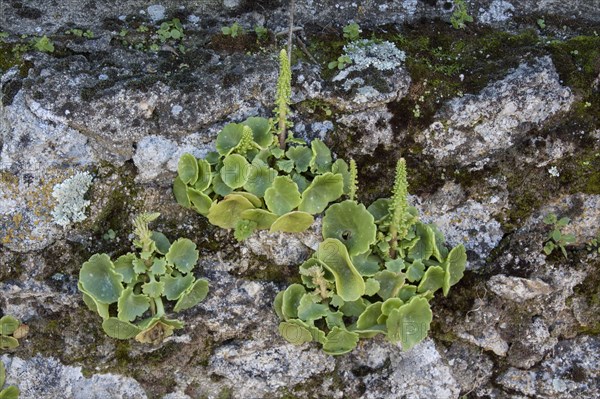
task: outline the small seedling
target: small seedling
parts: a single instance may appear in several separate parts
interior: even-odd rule
[[[222,27],[221,30],[222,34],[226,36],[231,36],[232,38],[236,38],[244,33],[243,27],[236,22],[229,27]]]
[[[35,38],[33,42],[34,48],[39,51],[41,52],[45,52],[50,53],[54,52],[54,45],[50,39],[45,35],[43,37]]]
[[[268,29],[263,26],[260,26],[258,25],[254,27],[254,31],[259,41],[264,41],[268,39]]]
[[[333,69],[337,68],[337,69],[341,70],[345,68],[350,64],[352,63],[352,61],[350,57],[346,55],[342,55],[338,57],[336,61],[331,61],[328,65],[328,69]]]
[[[184,36],[184,32],[182,24],[178,18],[175,18],[170,21],[163,22],[157,32],[160,42],[164,43],[170,39],[181,40]]]
[[[0,363],[0,399],[16,399],[19,397],[20,393],[19,389],[14,386],[8,386],[3,389],[6,379],[6,372],[4,364],[1,360]]]
[[[598,252],[596,253],[600,254],[600,232],[599,232],[597,237],[589,241],[586,245],[586,249],[591,252]]]
[[[542,18],[538,18],[536,22],[540,29],[545,29],[546,27],[545,20]]]
[[[452,25],[456,29],[466,29],[466,22],[473,22],[473,17],[468,14],[466,4],[464,0],[454,0],[454,10],[450,20]]]
[[[0,318],[0,349],[4,350],[7,349],[13,349],[19,346],[18,339],[24,338],[28,334],[29,328],[28,326],[22,323],[14,317],[7,315]],[[0,388],[2,385],[0,383]]]
[[[96,254],[83,264],[79,276],[78,288],[83,294],[84,301],[90,310],[97,312],[103,319],[102,327],[106,334],[115,339],[127,339],[134,338],[141,343],[159,343],[172,334],[174,329],[183,328],[183,322],[167,318],[164,301],[175,301],[172,311],[179,312],[194,306],[204,299],[208,292],[208,282],[203,279],[196,279],[192,271],[197,262],[199,254],[194,243],[188,239],[181,238],[171,243],[164,234],[149,229],[148,224],[158,218],[159,213],[146,213],[137,217],[134,222],[136,238],[133,243],[139,250],[135,253],[129,253],[118,258],[113,262],[107,254]]]
[[[103,240],[107,241],[111,241],[115,239],[116,237],[116,232],[112,229],[110,229],[102,236]]]
[[[561,231],[562,228],[567,226],[570,222],[570,218],[565,217],[558,219],[554,213],[550,213],[542,220],[545,224],[553,226],[553,229],[545,242],[543,250],[546,255],[550,255],[556,248],[559,248],[566,259],[568,259],[567,253],[565,248],[566,246],[575,242],[577,238],[572,234],[563,234]]]
[[[89,39],[95,38],[94,37],[94,33],[90,30],[82,31],[84,30],[80,29],[75,28],[65,31],[65,34],[69,35],[73,35],[77,37],[83,37]]]
[[[362,31],[357,23],[351,23],[343,28],[343,37],[351,41],[357,40],[360,36],[360,34]]]

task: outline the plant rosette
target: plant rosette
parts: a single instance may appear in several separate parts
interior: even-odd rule
[[[427,336],[432,318],[430,302],[439,289],[446,296],[452,286],[462,278],[467,260],[464,246],[460,245],[450,249],[446,246],[443,235],[434,225],[419,222],[417,209],[408,205],[405,160],[400,160],[398,167],[393,198],[378,199],[367,208],[351,199],[333,205],[324,213],[322,234],[324,238],[314,255],[300,266],[301,284],[293,284],[275,297],[274,308],[281,320],[279,331],[285,339],[294,344],[316,341],[322,344],[325,353],[338,355],[353,351],[360,338],[369,338],[382,334],[393,343],[401,343],[403,350],[409,350]]]
[[[20,345],[18,340],[23,338],[29,333],[29,327],[25,324],[22,323],[14,317],[9,315],[4,315],[0,320],[0,350],[8,350],[17,348]]]
[[[349,192],[349,166],[343,159],[333,160],[331,150],[320,140],[313,140],[310,145],[296,138],[287,138],[288,149],[279,148],[272,124],[267,118],[252,117],[241,123],[230,123],[219,132],[216,141],[216,152],[209,153],[205,159],[196,159],[192,154],[184,154],[178,162],[178,174],[173,187],[175,197],[178,203],[207,217],[210,223],[225,229],[235,229],[235,237],[241,242],[256,230],[279,231],[293,233],[305,231],[313,224],[315,215],[324,211],[328,205]]]
[[[148,224],[158,218],[159,213],[147,213],[137,217],[134,222],[136,239],[133,244],[140,250],[120,256],[113,262],[107,254],[96,254],[83,264],[79,276],[78,288],[83,294],[84,301],[90,310],[97,312],[103,319],[102,327],[106,334],[113,338],[126,340],[132,338],[143,343],[159,343],[172,334],[174,329],[183,328],[183,322],[167,318],[164,300],[175,302],[172,308],[173,312],[180,312],[194,306],[204,299],[208,292],[208,280],[194,278],[192,271],[197,262],[199,254],[194,243],[189,239],[181,238],[171,243],[164,234],[149,229]]]

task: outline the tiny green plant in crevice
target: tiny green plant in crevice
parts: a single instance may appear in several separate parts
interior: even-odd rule
[[[5,384],[6,380],[6,372],[4,363],[0,360],[0,399],[16,399],[19,397],[20,393],[19,389],[15,386],[8,386],[5,388],[3,388]]]
[[[181,238],[171,243],[164,234],[149,229],[148,225],[159,217],[159,213],[146,213],[138,216],[134,221],[134,231],[136,238],[133,242],[138,251],[120,256],[113,262],[107,254],[96,254],[83,264],[79,276],[78,288],[83,294],[84,301],[90,310],[97,312],[103,319],[102,327],[106,334],[113,338],[122,339],[134,338],[141,343],[159,343],[172,334],[174,329],[183,328],[183,322],[167,318],[167,310],[164,301],[174,301],[173,312],[179,312],[191,308],[204,299],[208,292],[208,282],[203,279],[197,279],[192,272],[197,262],[199,254],[194,243],[189,239]]]
[[[403,159],[398,162],[392,198],[378,199],[367,208],[355,200],[356,186],[356,168],[353,161],[350,167],[350,192],[348,200],[332,205],[324,215],[322,233],[323,239],[314,255],[300,266],[301,284],[293,284],[275,297],[274,308],[281,320],[279,331],[285,339],[296,345],[314,341],[319,342],[327,354],[337,355],[349,352],[357,345],[360,338],[370,338],[382,333],[392,343],[400,342],[404,350],[409,350],[427,336],[432,318],[430,304],[435,292],[441,289],[444,295],[462,278],[467,260],[465,248],[461,245],[448,249],[442,234],[434,225],[419,222],[417,210],[408,204],[408,188],[405,163]]]
[[[55,49],[54,46],[53,42],[45,35],[44,36],[36,38],[33,39],[33,45],[35,49],[41,52],[53,53]]]
[[[232,38],[236,38],[244,33],[244,30],[242,26],[237,23],[239,22],[234,22],[230,27],[226,26],[221,28],[222,35],[229,36]],[[258,36],[258,31],[257,34]]]
[[[241,123],[229,123],[217,134],[216,147],[217,151],[209,153],[204,159],[196,159],[192,154],[184,154],[179,160],[177,177],[174,182],[173,191],[178,203],[207,217],[210,223],[225,229],[234,229],[235,238],[242,241],[256,230],[264,230],[288,232],[302,232],[311,226],[315,215],[324,211],[330,203],[349,193],[349,174],[348,165],[342,158],[334,161],[330,150],[321,140],[315,139],[309,145],[304,141],[294,137],[288,129],[290,125],[288,120],[291,91],[291,73],[286,51],[282,50],[280,54],[280,75],[277,87],[275,120],[258,117],[251,117]]]
[[[259,25],[254,26],[254,31],[256,35],[258,41],[266,41],[269,37],[268,29],[266,27]]]
[[[162,23],[156,33],[158,36],[161,43],[165,43],[170,39],[179,40],[183,39],[184,35],[184,30],[179,18],[175,18],[170,21],[166,21]]]
[[[587,244],[586,242],[586,249],[590,252],[595,252],[599,254],[600,254],[600,232],[599,232],[596,238],[591,239]]]
[[[360,36],[360,34],[362,31],[357,23],[350,23],[343,28],[343,37],[351,41],[357,40]]]
[[[29,327],[13,317],[8,315],[4,315],[0,320],[0,349],[3,350],[9,349],[13,349],[19,346],[18,340],[23,338],[27,335],[29,331]]]
[[[569,259],[565,247],[570,244],[572,244],[576,241],[576,237],[572,234],[563,234],[561,229],[565,227],[570,223],[570,219],[566,217],[559,219],[557,217],[553,212],[545,216],[543,220],[544,223],[553,227],[544,244],[543,250],[546,255],[550,255],[555,249],[559,248],[566,259]]]
[[[473,22],[473,17],[469,15],[467,10],[467,6],[464,0],[454,0],[454,10],[452,14],[450,19],[452,26],[456,29],[466,29],[466,23],[469,22],[469,23]]]
[[[90,30],[84,30],[76,28],[71,29],[67,30],[65,32],[66,35],[73,35],[77,37],[82,37],[88,39],[93,39],[94,37],[94,33]]]
[[[328,67],[330,69],[336,69],[336,68],[340,70],[344,69],[348,65],[352,63],[352,61],[348,55],[342,55],[337,58],[337,60],[329,62]]]

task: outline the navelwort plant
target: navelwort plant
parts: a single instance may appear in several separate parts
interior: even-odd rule
[[[287,132],[290,125],[288,120],[291,91],[291,72],[287,53],[283,49],[280,54],[280,73],[277,88],[275,120],[258,117],[251,117],[241,123],[230,123],[219,132],[216,141],[217,152],[210,152],[205,159],[196,159],[192,154],[184,154],[178,162],[178,175],[174,182],[173,192],[178,203],[207,217],[210,223],[225,229],[235,229],[235,239],[244,240],[256,230],[300,232],[310,227],[314,220],[313,215],[323,212],[330,203],[349,193],[349,177],[348,164],[342,159],[333,161],[331,151],[321,140],[315,139],[310,145]]]
[[[13,349],[19,346],[18,339],[24,338],[28,334],[29,328],[27,325],[22,323],[18,320],[12,316],[7,315],[0,318],[0,349],[3,350],[9,349]],[[0,383],[0,388],[2,385]]]
[[[4,363],[0,360],[0,399],[18,399],[20,392],[18,388],[14,386],[9,386],[3,389],[1,388],[4,386],[6,379],[6,373]]]
[[[351,160],[351,186],[349,199],[331,206],[324,215],[322,234],[324,239],[313,256],[299,267],[303,284],[293,284],[276,296],[274,306],[281,320],[279,331],[290,343],[299,344],[314,341],[321,343],[326,353],[336,355],[347,353],[356,346],[360,338],[369,338],[383,333],[390,342],[400,342],[404,350],[409,350],[426,337],[432,320],[432,314],[429,302],[440,288],[446,297],[450,288],[462,278],[466,263],[466,253],[463,245],[450,249],[446,247],[444,238],[434,225],[420,222],[416,208],[409,206],[405,160],[398,161],[392,198],[378,199],[367,208],[355,201],[356,185],[356,166]]]
[[[134,338],[141,343],[159,343],[176,329],[184,327],[181,321],[167,318],[163,300],[176,301],[172,309],[177,312],[193,307],[205,298],[208,292],[208,282],[203,279],[196,279],[192,272],[199,256],[196,246],[190,239],[181,238],[171,243],[164,234],[149,229],[148,224],[158,218],[159,213],[145,213],[137,217],[134,221],[136,239],[133,243],[140,251],[121,256],[113,262],[107,254],[96,254],[83,264],[80,272],[78,286],[89,309],[97,312],[103,319],[102,327],[108,336],[119,339],[127,339]]]

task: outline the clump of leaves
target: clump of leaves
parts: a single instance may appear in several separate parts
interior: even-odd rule
[[[243,27],[236,22],[231,25],[231,26],[227,27],[227,26],[221,28],[221,31],[223,35],[227,36],[231,36],[232,38],[236,38],[244,33]],[[257,34],[258,36],[258,32],[256,32]]]
[[[158,218],[159,213],[146,213],[137,217],[134,222],[136,238],[133,243],[139,250],[135,253],[129,253],[118,258],[113,262],[107,254],[96,254],[83,264],[80,272],[78,286],[89,309],[98,313],[103,319],[102,327],[108,336],[119,339],[127,339],[134,338],[141,343],[159,343],[176,329],[184,327],[181,321],[167,318],[163,300],[175,301],[172,311],[178,312],[191,308],[204,299],[208,292],[208,282],[203,279],[196,279],[192,271],[198,259],[199,254],[194,243],[188,239],[181,238],[172,243],[164,234],[149,229],[148,224]]]
[[[419,222],[417,209],[409,206],[405,163],[402,158],[398,163],[392,198],[378,199],[367,208],[353,199],[356,188],[356,167],[352,161],[350,169],[351,193],[348,200],[332,205],[324,215],[322,233],[324,238],[314,255],[299,267],[303,284],[293,284],[276,296],[274,307],[282,321],[278,329],[285,339],[294,344],[316,341],[320,343],[327,354],[338,355],[351,351],[361,338],[369,338],[383,333],[390,342],[400,342],[404,350],[409,350],[426,337],[432,320],[432,314],[429,302],[440,288],[445,297],[452,286],[462,278],[466,263],[466,251],[462,244],[449,250],[442,234],[434,225]]]
[[[552,230],[544,243],[543,251],[547,255],[549,255],[557,248],[559,247],[566,260],[568,257],[565,246],[572,244],[576,241],[576,237],[572,234],[563,234],[561,229],[565,227],[570,223],[570,219],[567,216],[560,219],[553,213],[549,213],[543,220],[545,224],[553,226],[553,230]]]
[[[94,35],[93,31],[89,30],[84,30],[76,28],[71,29],[67,30],[65,32],[66,35],[73,35],[77,37],[83,37],[89,39],[93,39]]]
[[[175,18],[170,21],[166,21],[161,24],[159,29],[156,32],[160,41],[164,43],[170,39],[181,40],[184,36],[184,30],[179,18]]]
[[[185,154],[179,159],[178,174],[173,188],[176,201],[186,208],[190,208],[207,217],[210,223],[225,229],[235,229],[235,239],[244,240],[256,230],[300,232],[309,228],[314,220],[313,215],[323,212],[327,206],[349,192],[348,165],[342,158],[334,161],[330,150],[321,140],[315,139],[309,144],[287,133],[289,108],[289,99],[291,95],[291,74],[286,53],[283,49],[280,54],[281,70],[278,88],[276,115],[277,122],[259,117],[251,117],[241,123],[230,123],[219,132],[216,141],[216,152],[210,152],[205,159],[196,159],[192,154]]]
[[[347,55],[346,56],[345,54],[338,57],[337,60],[329,62],[328,64],[328,68],[330,69],[334,69],[336,68],[340,70],[344,69],[347,65],[351,64],[352,62],[351,58]]]
[[[9,386],[3,389],[2,389],[5,383],[6,379],[6,372],[4,364],[1,360],[0,363],[0,399],[16,399],[19,397],[20,393],[19,389],[14,386]]]
[[[343,37],[351,41],[357,40],[360,36],[360,34],[362,31],[357,23],[353,23],[346,25],[343,29]]]
[[[18,340],[25,337],[29,331],[29,327],[18,320],[11,316],[7,315],[0,318],[0,349],[4,350],[9,349],[13,349],[19,346]],[[0,382],[0,388],[2,385]]]
[[[34,38],[33,41],[33,45],[35,49],[41,52],[45,52],[50,53],[54,52],[54,45],[52,41],[45,35],[43,36],[38,38]]]
[[[473,22],[473,17],[468,14],[467,8],[466,4],[464,0],[454,0],[454,10],[450,20],[453,28],[458,29],[466,29],[466,22]]]
[[[267,40],[269,36],[268,31],[269,30],[265,27],[260,25],[256,25],[254,28],[254,31],[259,41],[263,41]]]

